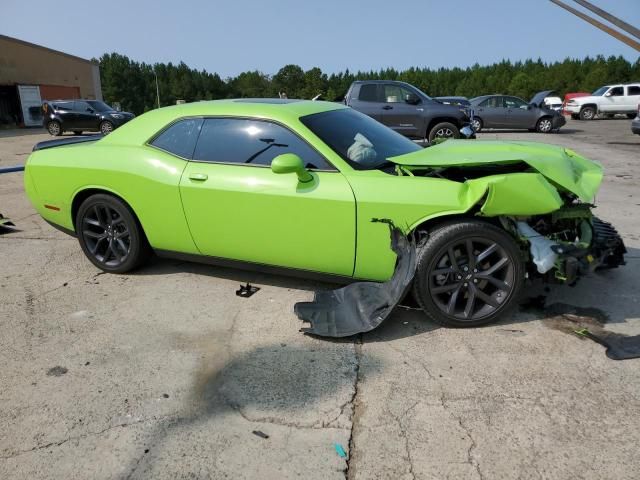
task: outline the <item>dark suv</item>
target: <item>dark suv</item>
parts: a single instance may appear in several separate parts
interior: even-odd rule
[[[79,136],[83,131],[98,131],[105,135],[134,118],[134,114],[126,112],[117,111],[102,101],[96,100],[55,100],[44,102],[42,107],[43,111],[43,125],[51,135],[58,136],[67,131],[72,131]]]
[[[414,86],[404,82],[375,80],[373,81],[357,81],[353,82],[344,100],[345,104],[357,110],[370,116],[407,137],[430,141],[440,137],[448,137],[459,138],[461,129],[469,124],[469,115],[464,106],[439,103]]]

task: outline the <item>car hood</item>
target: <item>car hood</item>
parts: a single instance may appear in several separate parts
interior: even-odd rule
[[[549,90],[547,91],[542,91],[535,94],[530,101],[530,104],[533,104],[539,107],[545,106],[544,105],[544,99],[552,93],[554,92],[553,90]]]
[[[440,144],[403,155],[389,158],[389,161],[402,166],[435,168],[446,167],[466,167],[513,164],[523,162],[556,185],[576,195],[585,202],[592,200],[602,181],[603,170],[600,164],[587,159],[568,149],[535,142],[513,141],[486,141],[448,140]]]

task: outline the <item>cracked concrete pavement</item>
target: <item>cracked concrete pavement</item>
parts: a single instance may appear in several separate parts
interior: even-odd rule
[[[0,212],[14,219],[21,231],[0,236],[0,355],[3,361],[0,378],[0,478],[58,479],[182,478],[519,479],[635,479],[640,468],[640,360],[609,361],[600,345],[567,333],[568,328],[606,318],[605,328],[627,334],[640,334],[640,232],[636,220],[640,206],[640,137],[630,135],[628,120],[584,122],[569,121],[562,134],[544,136],[519,132],[482,133],[479,138],[529,139],[564,145],[602,162],[607,170],[596,213],[619,228],[629,248],[628,266],[583,280],[576,288],[555,288],[548,294],[546,310],[530,302],[502,323],[478,329],[445,329],[426,321],[421,312],[399,308],[378,330],[353,338],[329,341],[300,335],[292,304],[312,298],[312,290],[331,286],[315,282],[158,259],[133,275],[102,275],[83,256],[75,240],[49,227],[34,212],[23,194],[21,173],[0,175]],[[37,134],[15,137],[0,135],[0,161],[3,166],[22,163],[32,143],[42,138]],[[249,281],[262,289],[249,299],[234,296],[239,283]],[[345,460],[337,454],[333,444],[340,444],[349,455]],[[541,292],[533,287],[526,295],[534,297]]]

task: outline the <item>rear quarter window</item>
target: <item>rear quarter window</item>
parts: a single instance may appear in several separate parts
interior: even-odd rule
[[[167,128],[155,137],[150,143],[155,147],[186,159],[191,159],[202,127],[203,118],[192,118],[178,121]]]

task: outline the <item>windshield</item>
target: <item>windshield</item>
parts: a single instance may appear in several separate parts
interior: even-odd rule
[[[302,117],[300,121],[354,168],[360,170],[370,170],[382,167],[389,163],[388,158],[420,150],[422,147],[368,116],[349,108],[314,114]]]
[[[604,86],[599,88],[592,93],[592,96],[600,96],[604,95],[605,92],[608,91],[609,87],[608,86]]]
[[[97,101],[91,100],[86,102],[96,111],[101,112],[114,111],[114,109],[105,103],[101,101]]]

